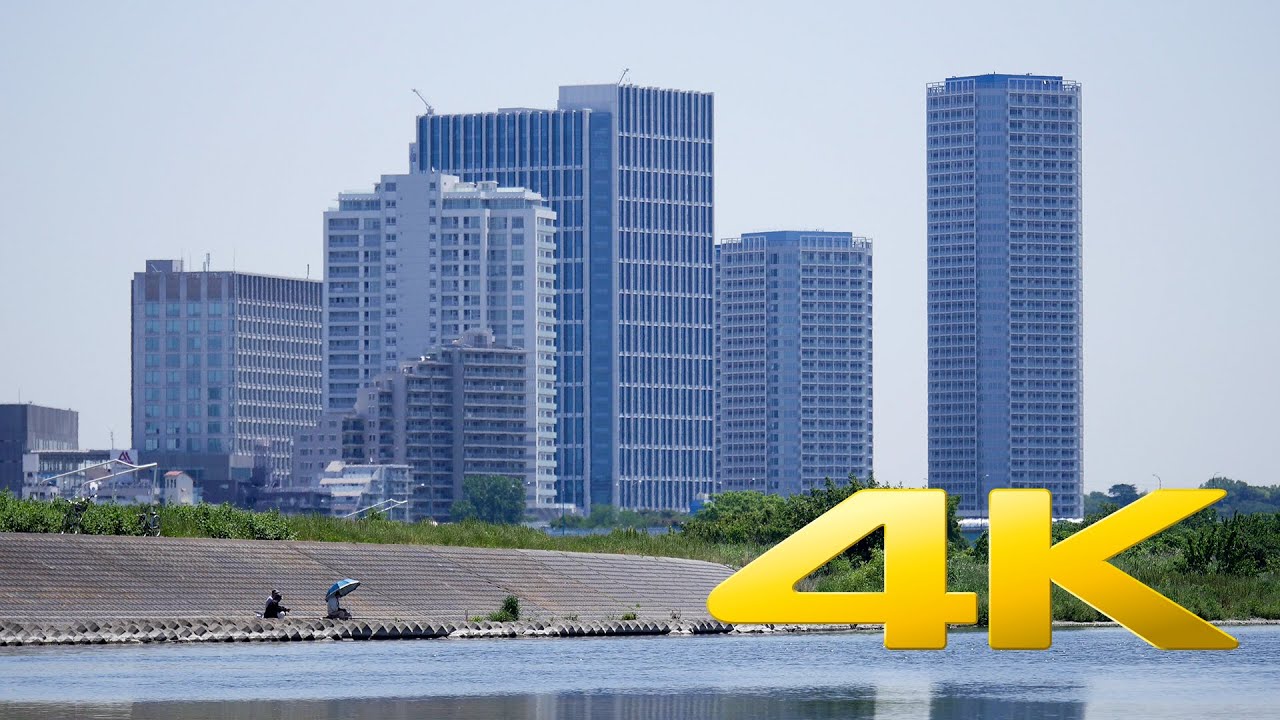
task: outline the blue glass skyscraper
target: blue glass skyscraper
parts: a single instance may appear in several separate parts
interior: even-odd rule
[[[995,488],[1046,488],[1052,491],[1054,517],[1082,516],[1082,359],[1080,86],[1059,76],[993,74],[951,78],[927,87],[929,485],[960,496],[961,516],[986,517],[988,492]]]
[[[539,192],[557,214],[557,324],[559,383],[558,453],[559,501],[581,505],[608,504],[626,508],[687,509],[694,499],[713,490],[713,126],[712,94],[609,84],[561,87],[557,110],[516,108],[484,113],[449,115],[426,114],[419,118],[414,164],[417,171],[438,170],[471,181],[488,180]]]
[[[753,490],[790,495],[820,487],[827,478],[841,483],[851,474],[864,481],[872,471],[872,242],[847,232],[772,231],[723,240],[717,245],[718,462],[721,491]]]

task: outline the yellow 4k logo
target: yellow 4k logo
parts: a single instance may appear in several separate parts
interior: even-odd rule
[[[725,623],[883,623],[886,649],[943,649],[948,625],[976,623],[977,599],[974,593],[946,592],[946,495],[941,489],[870,489],[859,491],[756,559],[715,588],[706,601],[712,615]],[[997,489],[990,493],[989,642],[992,649],[1048,649],[1051,641],[1050,588],[1055,583],[1159,649],[1169,650],[1234,649],[1238,641],[1107,562],[1112,557],[1224,497],[1223,490],[1157,490],[1057,544],[1051,542],[1051,497],[1047,489]],[[878,527],[884,527],[884,591],[877,593],[834,593],[796,592],[795,584]]]

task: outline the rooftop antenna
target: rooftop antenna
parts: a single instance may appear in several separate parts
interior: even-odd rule
[[[423,103],[426,108],[427,114],[434,114],[434,110],[432,106],[426,100],[418,90],[412,88],[412,91]]]
[[[616,85],[622,85],[626,78],[629,73],[629,68],[625,68]]]
[[[204,267],[203,268],[204,272],[209,272],[211,265],[211,253],[206,252],[204,263]]]

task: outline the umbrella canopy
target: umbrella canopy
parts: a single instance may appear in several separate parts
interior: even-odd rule
[[[326,599],[333,596],[342,597],[350,593],[359,587],[361,583],[358,580],[347,578],[334,583],[329,589],[326,595]]]

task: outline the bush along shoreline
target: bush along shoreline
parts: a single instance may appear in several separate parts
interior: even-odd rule
[[[167,506],[158,508],[162,536],[435,545],[556,550],[687,558],[741,567],[860,489],[882,486],[873,479],[850,479],[843,483],[830,482],[787,498],[750,491],[718,494],[693,516],[657,536],[631,527],[599,535],[560,536],[528,527],[468,521],[441,525],[395,522],[376,516],[351,521],[315,515],[283,515],[275,511],[254,512],[223,505]],[[1202,618],[1212,621],[1280,619],[1280,513],[1238,514],[1223,518],[1212,506],[1113,558],[1114,565]],[[0,532],[56,533],[69,531],[103,535],[145,535],[147,507],[20,500],[0,492]],[[867,536],[800,583],[800,590],[822,592],[876,592],[883,589],[883,534],[879,531]],[[977,593],[979,626],[987,623],[987,538],[983,534],[971,545],[961,536],[953,497],[948,509],[948,591]],[[1109,619],[1055,585],[1051,591],[1054,621],[1090,623]],[[1115,505],[1104,504],[1098,512],[1078,523],[1058,522],[1052,529],[1055,543],[1115,512]]]

